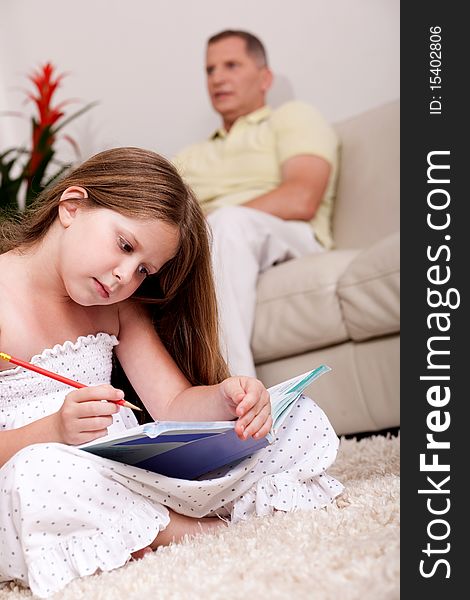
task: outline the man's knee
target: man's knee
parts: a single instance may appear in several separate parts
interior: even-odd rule
[[[229,206],[220,208],[208,215],[208,222],[213,232],[216,233],[220,231],[227,231],[231,232],[235,230],[244,231],[248,228],[256,228],[255,217],[255,209],[251,209],[243,206]]]
[[[211,229],[213,242],[214,246],[227,246],[234,248],[240,245],[243,247],[250,246],[258,241],[262,236],[262,231],[257,220],[257,210],[241,206],[231,206],[221,208],[215,211],[208,216],[208,222]]]

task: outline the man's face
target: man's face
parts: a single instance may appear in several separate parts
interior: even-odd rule
[[[266,66],[259,66],[254,58],[246,53],[246,44],[244,40],[237,37],[230,37],[208,45],[206,60],[206,69],[208,90],[213,107],[223,118],[225,126],[228,130],[238,117],[248,114],[265,105],[265,95],[271,83],[272,77],[271,73]]]

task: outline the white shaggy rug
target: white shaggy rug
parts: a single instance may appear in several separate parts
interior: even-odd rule
[[[73,581],[61,592],[53,596],[54,600],[123,600],[164,599],[187,600],[234,600],[252,598],[275,600],[288,598],[303,600],[396,600],[399,595],[399,437],[374,436],[357,441],[342,438],[337,461],[329,471],[346,486],[347,496],[327,508],[312,512],[278,513],[270,517],[257,518],[210,535],[202,535],[179,544],[163,548],[139,561],[132,562],[117,570]],[[0,600],[22,600],[32,597],[30,591],[7,583],[0,591]]]

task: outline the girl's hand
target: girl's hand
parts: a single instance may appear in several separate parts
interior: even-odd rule
[[[109,385],[100,385],[81,388],[71,392],[66,396],[63,404],[59,411],[53,415],[56,429],[55,436],[62,443],[70,445],[80,445],[108,434],[107,427],[113,423],[112,415],[118,412],[121,407],[113,401],[123,399],[124,393]],[[100,400],[110,400],[104,403]]]
[[[246,439],[251,436],[257,439],[266,436],[272,425],[271,406],[269,393],[261,382],[255,378],[238,376],[229,378],[220,383],[222,396],[230,413],[238,418],[235,428],[235,431],[240,439]]]

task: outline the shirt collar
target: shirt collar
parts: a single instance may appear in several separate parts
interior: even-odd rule
[[[266,105],[258,109],[257,109],[251,113],[242,116],[237,119],[234,124],[244,121],[251,124],[256,124],[264,120],[269,117],[272,111],[271,107]],[[214,132],[210,137],[211,141],[217,138],[223,138],[227,137],[228,133],[222,126]]]

